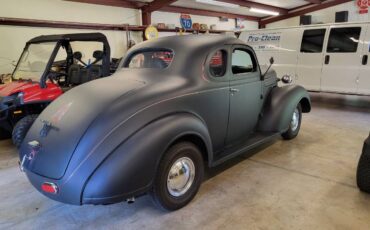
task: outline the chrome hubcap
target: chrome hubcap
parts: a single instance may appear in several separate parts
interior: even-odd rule
[[[192,185],[194,181],[195,173],[195,167],[193,161],[189,158],[187,157],[183,157],[179,159],[171,166],[168,176],[167,181],[167,187],[170,194],[175,197],[178,197],[184,194],[189,190]]]
[[[291,122],[291,130],[294,131],[298,128],[299,122],[299,110],[296,108],[293,114],[293,116]]]

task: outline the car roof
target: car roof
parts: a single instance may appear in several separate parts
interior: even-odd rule
[[[225,35],[185,35],[181,36],[170,36],[154,39],[149,41],[143,42],[133,47],[133,48],[130,52],[134,52],[141,49],[150,48],[166,48],[174,50],[176,53],[181,52],[191,52],[192,50],[196,50],[200,48],[208,47],[210,48],[219,45],[224,45],[228,44],[235,45],[246,45],[246,43],[241,40],[231,36]]]
[[[102,42],[106,44],[109,44],[105,35],[101,33],[75,33],[73,34],[64,34],[48,35],[44,35],[36,37],[28,41],[27,44],[38,43],[48,42],[67,41],[95,41]]]

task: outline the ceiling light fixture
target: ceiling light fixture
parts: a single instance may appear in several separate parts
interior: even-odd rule
[[[262,9],[254,8],[250,8],[250,12],[252,12],[264,14],[276,16],[280,15],[279,14],[279,12],[271,11]]]
[[[196,2],[212,5],[217,6],[223,7],[236,8],[240,7],[240,5],[236,4],[229,3],[213,0],[196,0]]]

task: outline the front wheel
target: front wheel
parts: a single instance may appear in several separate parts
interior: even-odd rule
[[[301,123],[302,117],[302,109],[300,104],[298,104],[294,111],[292,115],[292,118],[288,129],[286,132],[282,133],[282,137],[286,140],[290,140],[295,138],[298,134],[300,130]]]
[[[16,125],[13,130],[12,135],[13,144],[19,149],[27,133],[38,116],[37,114],[33,114],[25,117],[18,121]]]
[[[189,142],[180,142],[180,143],[173,145],[165,154],[162,160],[161,160],[151,193],[154,203],[160,208],[171,211],[179,209],[188,204],[195,196],[203,180],[204,170],[203,158],[199,149],[193,144]]]

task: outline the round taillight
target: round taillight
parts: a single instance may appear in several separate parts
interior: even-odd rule
[[[42,191],[46,192],[47,193],[57,194],[58,192],[58,188],[56,184],[48,182],[44,182],[46,183],[43,183],[41,187]]]

